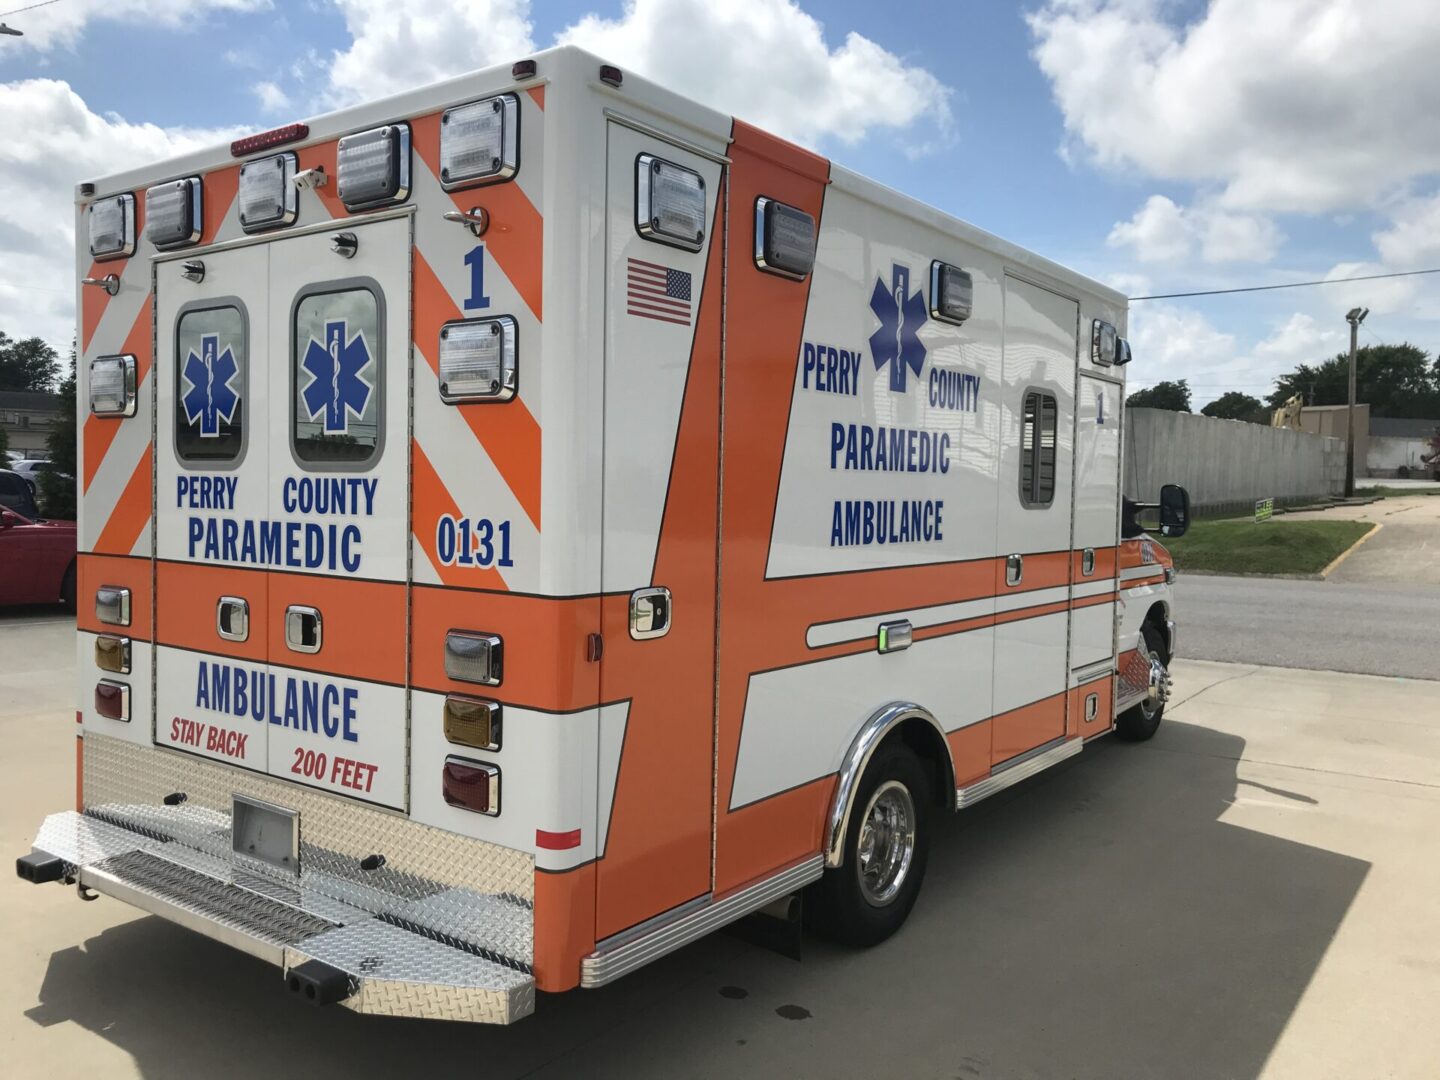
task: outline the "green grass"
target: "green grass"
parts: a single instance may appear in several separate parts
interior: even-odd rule
[[[1180,539],[1162,541],[1173,556],[1178,569],[1233,574],[1316,574],[1372,528],[1372,523],[1357,521],[1289,521],[1277,518],[1258,524],[1248,519],[1205,520],[1193,521],[1186,535]]]

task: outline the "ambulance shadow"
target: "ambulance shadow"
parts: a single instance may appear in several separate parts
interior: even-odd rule
[[[859,953],[808,939],[801,964],[715,934],[600,991],[541,996],[535,1015],[508,1029],[363,1017],[338,1008],[311,1009],[283,991],[276,969],[158,919],[138,918],[53,955],[31,1021],[45,1025],[71,1021],[125,1051],[143,1076],[621,1076],[762,1075],[1149,1078],[1258,1076],[1368,871],[1369,863],[1218,821],[1235,799],[1243,739],[1172,721],[1153,742],[1136,747],[1103,739],[1076,759],[938,826],[924,893],[904,931],[877,949]],[[1243,797],[1306,806],[1312,796],[1247,783]]]

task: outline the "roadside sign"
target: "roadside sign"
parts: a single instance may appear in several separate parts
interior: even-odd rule
[[[1255,522],[1259,523],[1270,520],[1273,516],[1274,506],[1274,502],[1273,498],[1268,498],[1261,500],[1257,500],[1255,504]]]

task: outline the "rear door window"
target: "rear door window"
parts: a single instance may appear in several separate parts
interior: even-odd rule
[[[246,444],[246,404],[249,378],[248,321],[243,306],[237,299],[185,307],[176,322],[175,373],[175,443],[177,456],[184,465],[207,468],[224,468],[241,460]]]
[[[292,324],[291,442],[293,454],[302,466],[314,469],[365,469],[381,453],[383,437],[384,310],[377,287],[369,282],[322,285],[302,293],[295,303]]]

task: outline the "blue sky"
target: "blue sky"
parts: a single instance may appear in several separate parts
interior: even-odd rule
[[[1440,24],[1421,0],[1188,0],[967,0],[879,5],[848,0],[736,0],[721,13],[706,0],[437,0],[421,5],[342,0],[284,3],[255,0],[64,0],[5,19],[28,36],[0,39],[0,242],[17,256],[0,265],[0,329],[68,341],[70,252],[55,236],[70,229],[69,192],[74,180],[242,131],[262,128],[547,45],[563,34],[703,100],[785,132],[844,164],[998,234],[1116,285],[1133,295],[1440,266],[1440,142],[1432,119],[1440,110],[1430,59],[1440,51]],[[1440,345],[1440,276],[1378,287],[1346,287],[1133,305],[1134,384],[1188,377],[1200,403],[1233,388],[1263,397],[1273,374],[1338,351],[1346,334],[1342,313],[1354,302],[1374,308],[1364,341],[1413,341],[1431,351]],[[1356,59],[1352,33],[1366,27],[1367,55]]]

